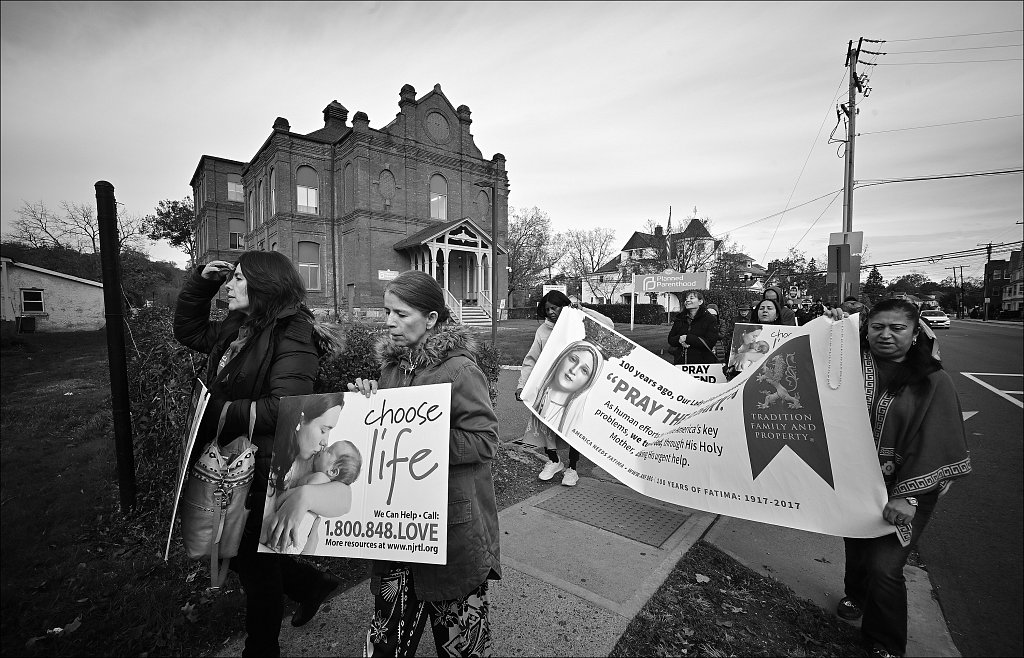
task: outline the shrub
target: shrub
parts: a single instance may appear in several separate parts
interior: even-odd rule
[[[638,304],[635,308],[634,324],[657,325],[664,323],[666,314],[664,306],[657,304]],[[623,323],[630,324],[632,311],[630,304],[583,304],[581,305],[592,309],[608,317],[617,324]]]

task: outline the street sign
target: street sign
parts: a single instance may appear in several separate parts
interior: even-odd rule
[[[399,272],[388,269],[390,270],[378,270],[378,280],[384,280],[389,281],[395,279],[399,274]]]
[[[658,274],[633,274],[633,291],[637,293],[654,293],[681,292],[695,289],[706,290],[709,285],[709,272],[697,272],[683,273],[670,272]]]
[[[563,285],[546,285],[542,285],[542,294],[545,295],[550,291],[555,290],[567,295],[567,286],[563,284]]]

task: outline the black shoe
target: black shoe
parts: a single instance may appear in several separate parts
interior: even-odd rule
[[[295,627],[299,627],[304,625],[310,621],[317,613],[322,605],[337,589],[340,583],[338,579],[330,574],[325,574],[324,579],[314,597],[308,601],[304,602],[300,602],[291,619],[291,625]]]
[[[861,618],[863,613],[860,607],[848,597],[844,597],[840,601],[837,606],[836,612],[839,617],[846,620],[853,621]]]

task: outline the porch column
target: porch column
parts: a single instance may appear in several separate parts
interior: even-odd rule
[[[450,291],[450,276],[449,272],[450,260],[450,248],[446,247],[443,249],[444,255],[444,289]]]

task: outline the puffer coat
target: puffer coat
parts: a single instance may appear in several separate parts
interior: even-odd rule
[[[491,466],[498,444],[498,425],[491,401],[488,383],[476,360],[477,340],[465,326],[446,323],[411,350],[395,344],[390,336],[383,336],[377,346],[382,368],[379,388],[392,388],[448,383],[452,384],[449,453],[447,565],[408,563],[419,600],[433,601],[463,598],[487,579],[501,578],[499,529]],[[377,561],[372,564],[373,589],[379,588],[379,578],[387,571],[388,563]]]

